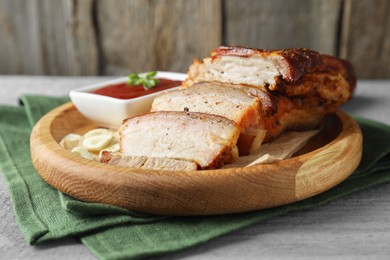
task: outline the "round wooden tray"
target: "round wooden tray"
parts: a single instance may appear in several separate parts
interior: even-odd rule
[[[71,102],[53,110],[43,117],[35,126],[31,135],[31,155],[33,164],[41,177],[51,185],[64,193],[83,201],[105,203],[146,213],[169,215],[207,215],[243,212],[273,207],[292,203],[315,195],[330,189],[351,175],[360,162],[362,153],[362,135],[358,124],[344,112],[338,111],[334,116],[327,118],[324,129],[292,158],[277,163],[260,165],[251,167],[191,172],[159,171],[135,169],[103,164],[76,156],[63,149],[58,143],[67,133],[82,133],[97,127],[80,114]]]

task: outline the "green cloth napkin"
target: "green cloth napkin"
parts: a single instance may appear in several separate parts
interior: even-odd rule
[[[29,138],[32,127],[44,114],[69,99],[38,96],[24,96],[20,99],[22,105],[17,107],[11,106],[0,106],[0,170],[5,177],[9,190],[17,221],[27,241],[31,244],[36,244],[71,236],[78,236],[92,253],[100,259],[131,259],[178,251],[207,241],[218,236],[234,231],[265,219],[280,215],[290,211],[306,209],[327,203],[327,202],[355,191],[378,184],[390,181],[390,127],[386,125],[362,118],[356,118],[363,131],[364,140],[363,159],[359,167],[352,176],[341,184],[326,192],[314,197],[292,204],[271,209],[232,215],[192,217],[177,217],[151,216],[112,206],[95,203],[88,203],[76,200],[59,192],[42,180],[33,167],[30,159],[29,146]]]

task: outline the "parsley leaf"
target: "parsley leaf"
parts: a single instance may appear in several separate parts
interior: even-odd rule
[[[155,71],[150,71],[152,72],[147,72],[145,75],[133,73],[129,74],[128,79],[129,77],[127,84],[131,86],[138,85],[143,85],[144,89],[147,90],[152,88],[156,86],[159,82],[159,80],[153,77],[158,73]]]

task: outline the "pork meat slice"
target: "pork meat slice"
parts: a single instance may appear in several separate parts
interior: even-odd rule
[[[249,127],[258,124],[259,118],[259,112],[261,107],[260,98],[250,95],[242,89],[230,86],[225,86],[218,84],[209,83],[207,84],[202,84],[196,87],[167,92],[155,98],[152,105],[151,111],[182,111],[199,112],[218,115],[228,118],[234,121],[244,130]]]
[[[222,46],[213,51],[210,57],[205,58],[202,62],[195,60],[188,70],[188,78],[183,84],[189,86],[197,82],[210,81],[217,81],[235,84],[240,84],[256,86],[261,88],[266,87],[270,89],[275,89],[279,82],[283,81],[294,83],[303,75],[315,69],[315,68],[321,60],[321,55],[317,52],[305,48],[301,48],[277,50],[270,50],[256,49],[241,47],[228,47]]]
[[[125,119],[119,131],[121,148],[121,153],[125,156],[141,156],[176,159],[190,161],[199,165],[201,169],[205,169],[218,168],[225,164],[232,162],[238,157],[238,150],[236,144],[240,133],[240,129],[237,123],[225,117],[203,113],[171,111],[159,111]]]
[[[193,162],[181,160],[166,158],[161,158],[142,156],[124,156],[120,153],[115,153],[107,151],[103,151],[101,157],[101,162],[113,165],[121,166],[125,167],[145,169],[156,170],[183,171],[193,171],[197,170],[197,164]]]

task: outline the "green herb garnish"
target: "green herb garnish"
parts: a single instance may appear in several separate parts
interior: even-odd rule
[[[134,73],[129,74],[128,79],[129,77],[127,84],[132,86],[137,85],[143,85],[144,89],[147,90],[152,88],[156,86],[159,82],[159,80],[153,77],[158,73],[155,71],[150,71],[152,72],[147,72],[147,73],[143,75]]]

